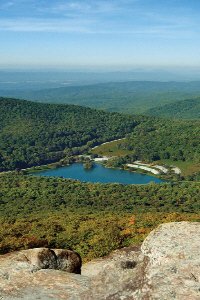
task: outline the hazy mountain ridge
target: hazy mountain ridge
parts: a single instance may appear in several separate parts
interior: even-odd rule
[[[200,94],[200,84],[198,81],[186,82],[166,82],[144,81],[129,81],[125,82],[115,82],[103,83],[81,86],[73,86],[45,89],[32,91],[23,89],[19,91],[15,90],[0,90],[0,94],[3,96],[13,97],[35,101],[50,103],[71,104],[75,104],[88,107],[102,109],[109,111],[114,111],[128,113],[141,114],[148,112],[149,109],[168,104],[172,104],[178,101],[199,96]]]

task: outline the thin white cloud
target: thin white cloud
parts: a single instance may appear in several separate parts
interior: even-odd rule
[[[92,21],[86,20],[73,21],[69,21],[57,19],[53,19],[45,20],[36,18],[34,19],[1,19],[0,22],[0,31],[26,32],[72,32],[87,33],[91,33],[90,28]]]
[[[200,27],[195,25],[199,24],[195,17],[187,16],[167,15],[163,13],[159,13],[150,8],[145,11],[139,4],[140,0],[112,0],[108,1],[102,0],[91,1],[87,0],[56,1],[50,2],[45,6],[46,1],[41,0],[40,5],[39,2],[31,0],[27,1],[23,0],[14,0],[6,3],[9,5],[17,5],[20,7],[33,5],[33,13],[31,18],[10,17],[0,18],[0,31],[27,32],[58,32],[90,34],[126,34],[139,36],[145,35],[150,37],[169,38],[190,38],[198,35]]]
[[[141,26],[117,27],[112,23],[103,24],[94,19],[73,19],[69,20],[61,19],[48,19],[29,18],[25,19],[0,19],[0,31],[23,32],[51,32],[70,33],[93,34],[116,35],[125,35],[125,34],[139,37],[144,35],[150,37],[169,38],[173,39],[190,38],[195,36],[199,34],[199,32],[195,32],[189,29],[184,28],[177,26],[172,25],[154,26]]]
[[[104,1],[100,0],[102,1],[69,1],[67,3],[62,1],[52,5],[45,6],[41,6],[38,8],[40,11],[57,14],[66,15],[68,14],[73,15],[82,15],[87,14],[91,15],[104,14],[119,12],[126,7],[122,5],[121,1]]]

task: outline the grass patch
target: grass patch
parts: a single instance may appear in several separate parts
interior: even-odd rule
[[[170,166],[172,165],[177,167],[181,169],[182,175],[186,176],[191,175],[195,173],[200,171],[200,163],[195,163],[191,161],[182,161],[164,160],[160,160],[156,163],[165,164],[166,166]]]
[[[118,141],[114,141],[104,144],[103,144],[92,150],[91,149],[91,153],[96,154],[103,156],[109,156],[107,157],[118,156],[124,156],[132,153],[132,151],[120,149],[118,149],[118,145],[122,143],[122,141],[120,140]]]

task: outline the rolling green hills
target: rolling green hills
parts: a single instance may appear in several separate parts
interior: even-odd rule
[[[195,99],[191,99],[179,101],[176,102],[171,104],[167,104],[160,107],[156,107],[148,110],[147,114],[154,116],[164,117],[167,118],[186,119],[199,119],[200,117],[200,98],[193,98]]]
[[[28,90],[0,92],[2,96],[7,96],[36,101],[50,103],[75,104],[88,107],[102,109],[109,111],[114,111],[135,114],[145,114],[149,109],[168,104],[173,104],[180,100],[193,98],[200,95],[200,86],[199,82],[172,82],[138,81],[129,81],[127,82],[115,82],[96,84],[84,86],[76,86],[57,88],[52,88],[35,91]]]

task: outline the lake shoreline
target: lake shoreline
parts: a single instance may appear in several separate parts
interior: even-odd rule
[[[151,182],[158,183],[162,183],[166,181],[157,177],[147,174],[136,172],[132,172],[131,170],[127,170],[118,168],[111,168],[113,167],[108,168],[102,164],[98,163],[95,163],[93,168],[89,169],[85,169],[82,163],[74,163],[74,164],[53,169],[38,170],[38,172],[29,173],[30,175],[37,176],[59,177],[62,178],[83,181],[81,182],[101,183],[105,183],[128,184],[147,184]]]

